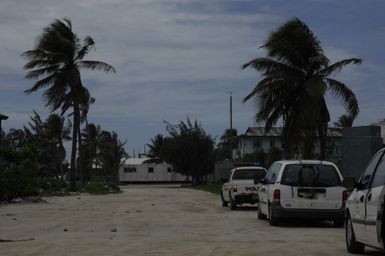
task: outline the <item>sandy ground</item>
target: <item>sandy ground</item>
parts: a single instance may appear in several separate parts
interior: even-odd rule
[[[0,240],[25,240],[34,239],[29,241],[0,242],[0,255],[12,256],[71,255],[94,256],[103,255],[217,255],[346,255],[344,229],[332,227],[331,223],[324,222],[316,223],[287,223],[280,227],[270,227],[267,221],[257,220],[255,208],[247,207],[234,211],[222,207],[218,196],[206,192],[172,186],[150,186],[131,186],[123,187],[124,193],[112,195],[95,196],[85,195],[47,198],[47,203],[31,204],[17,204],[0,206]]]

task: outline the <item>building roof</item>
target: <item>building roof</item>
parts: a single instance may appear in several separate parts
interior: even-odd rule
[[[261,137],[261,136],[268,137],[278,137],[282,136],[282,132],[283,128],[281,127],[273,127],[267,132],[265,131],[265,127],[250,127],[246,130],[245,134],[242,134],[239,136],[244,137],[256,136]],[[342,134],[341,129],[337,128],[328,128],[328,132],[327,136],[332,137],[342,137]]]
[[[144,163],[146,161],[150,160],[150,158],[128,158],[124,160],[123,164],[126,165],[140,165]]]
[[[7,120],[8,118],[9,117],[0,113],[0,120]]]

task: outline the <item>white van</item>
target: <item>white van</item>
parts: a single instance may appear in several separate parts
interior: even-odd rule
[[[357,183],[354,178],[345,178],[343,182],[346,187],[354,188],[347,201],[346,210],[346,245],[349,252],[354,253],[363,253],[364,251],[365,245],[383,250],[384,250],[385,221],[384,210],[385,186],[385,149],[382,149],[375,154],[362,174]]]
[[[333,220],[336,227],[340,227],[344,225],[345,201],[347,197],[347,193],[345,189],[342,185],[342,176],[338,169],[333,163],[325,161],[309,160],[287,160],[274,162],[269,169],[267,174],[258,193],[259,198],[258,219],[264,219],[268,216],[271,225],[277,225],[280,219],[287,218],[308,218],[324,220]]]

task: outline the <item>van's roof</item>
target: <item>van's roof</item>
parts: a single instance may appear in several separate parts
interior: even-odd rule
[[[276,163],[280,163],[285,165],[288,164],[317,164],[332,165],[336,165],[333,163],[328,161],[314,160],[279,160],[281,161],[276,161]]]

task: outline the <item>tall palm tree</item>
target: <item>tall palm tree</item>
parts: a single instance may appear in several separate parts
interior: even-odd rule
[[[95,44],[93,39],[89,36],[85,37],[82,43],[75,33],[72,30],[72,25],[69,19],[65,18],[62,20],[56,20],[44,29],[42,35],[38,38],[37,43],[34,49],[27,51],[22,54],[28,61],[24,67],[28,71],[26,77],[30,79],[38,79],[34,86],[25,92],[29,94],[40,89],[45,89],[44,96],[46,101],[46,105],[54,111],[60,108],[63,115],[69,108],[73,108],[72,154],[71,152],[71,190],[76,190],[75,178],[76,150],[78,135],[80,128],[81,105],[84,101],[85,95],[88,90],[82,85],[80,69],[102,70],[106,72],[115,72],[115,69],[107,63],[96,61],[83,60]]]
[[[342,60],[330,65],[330,60],[326,57],[317,38],[308,27],[308,26],[298,19],[294,19],[285,23],[270,35],[267,41],[262,47],[267,50],[267,58],[255,58],[241,67],[245,68],[250,67],[262,73],[262,79],[244,99],[246,101],[252,98],[256,98],[258,105],[256,116],[256,122],[265,122],[265,127],[267,131],[281,119],[283,123],[283,133],[289,152],[299,146],[298,141],[305,140],[311,150],[315,137],[320,137],[321,159],[325,159],[327,128],[330,117],[325,98],[325,93],[330,92],[341,101],[350,116],[356,117],[359,111],[357,100],[353,92],[343,83],[330,77],[349,64],[361,64],[361,59],[353,58]],[[304,157],[308,157],[310,151],[304,152]]]

